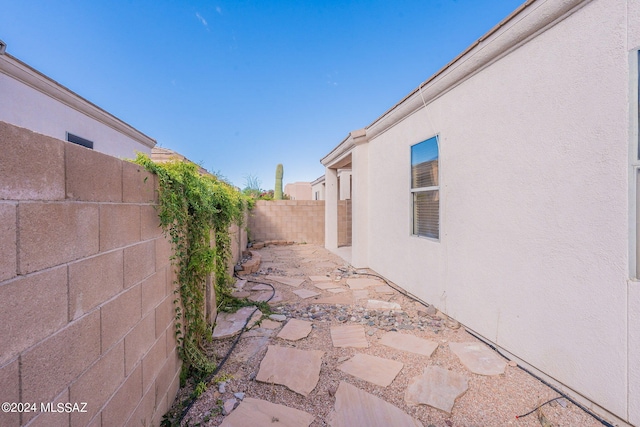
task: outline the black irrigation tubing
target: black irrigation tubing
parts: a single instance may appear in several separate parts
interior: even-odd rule
[[[545,405],[557,400],[565,398],[562,396],[558,396],[543,403],[539,405],[535,408],[525,414],[516,416],[516,419],[523,418],[529,415]]]
[[[516,416],[516,419],[524,417],[550,402],[562,398],[566,399],[592,417],[606,427],[616,427],[591,411],[587,408],[570,397],[551,384],[520,365],[519,363],[517,368],[519,368],[528,374],[561,395],[553,399],[535,408],[535,409],[524,415]],[[399,291],[406,296],[421,304],[425,304],[423,301],[402,289],[402,290],[392,285],[382,276],[375,274],[363,272],[362,273],[355,270],[355,274],[360,275],[366,275],[380,278],[388,285]],[[505,359],[510,361],[510,359],[500,352],[498,348],[475,334],[465,327],[466,332],[483,342]]]
[[[224,365],[232,353],[238,343],[248,324],[253,315],[258,311],[258,306],[253,311],[247,318],[244,325],[239,334],[234,341],[230,349],[229,349],[224,357],[211,374],[205,378],[204,382],[207,383],[217,374]],[[186,416],[193,405],[197,399],[195,398],[191,398],[190,402],[183,410],[179,419],[178,426]],[[264,302],[268,303],[275,295],[275,290],[274,286],[268,283],[260,282],[254,280],[244,279],[248,282],[269,285],[272,289],[272,295]],[[239,277],[238,276],[234,274],[235,277]]]

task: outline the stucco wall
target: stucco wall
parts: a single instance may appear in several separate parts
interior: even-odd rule
[[[628,22],[628,2],[620,0],[586,1],[571,14],[498,59],[368,142],[367,160],[354,159],[354,174],[366,173],[366,180],[354,176],[354,226],[361,235],[360,223],[366,224],[367,245],[354,240],[354,259],[365,260],[369,266],[538,369],[626,421],[640,424],[638,327],[639,309],[637,284],[629,283],[628,153],[629,149],[629,80],[629,42],[639,40],[638,25]],[[440,242],[411,236],[410,146],[438,134],[440,138]],[[638,15],[637,2],[629,2],[631,14]]]
[[[151,153],[151,145],[156,143],[148,137],[101,109],[9,55],[0,55],[0,120],[65,141],[67,132],[95,142],[93,150],[121,158],[135,158],[136,152]]]
[[[298,243],[305,243],[324,244],[324,201],[302,201],[296,200],[266,201],[262,200],[256,202],[255,207],[249,212],[249,237],[251,241],[256,242],[275,240],[292,241]]]
[[[173,287],[174,274],[170,265],[170,244],[161,234],[155,204],[155,178],[136,165],[69,143],[0,122],[0,304],[0,401],[5,402],[28,402],[37,404],[37,413],[0,413],[0,426],[84,426],[157,425],[173,400],[179,385],[180,363],[174,334]],[[40,413],[40,403],[86,402],[85,413]]]

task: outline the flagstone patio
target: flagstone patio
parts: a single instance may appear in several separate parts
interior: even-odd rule
[[[503,358],[433,307],[428,307],[407,297],[382,279],[357,273],[346,261],[321,247],[310,245],[284,246],[268,246],[257,251],[265,265],[237,282],[235,292],[255,301],[264,301],[275,295],[268,303],[276,313],[259,321],[254,317],[221,371],[226,380],[223,388],[211,383],[206,391],[193,405],[182,424],[211,426],[382,427],[540,426],[536,414],[516,420],[515,416],[526,413],[542,402],[559,395]],[[222,360],[253,308],[246,307],[234,315],[220,313],[214,335],[221,337],[211,344],[211,354]],[[543,407],[545,419],[557,426],[599,426],[597,422],[572,404]]]

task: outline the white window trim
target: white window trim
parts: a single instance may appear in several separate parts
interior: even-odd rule
[[[410,155],[412,147],[435,137],[438,153],[438,185],[436,186],[412,188],[411,175],[411,161],[410,159],[409,172],[409,182],[410,194],[411,196],[409,201],[410,205],[410,221],[409,228],[410,236],[415,238],[427,240],[435,242],[440,242],[442,234],[442,217],[443,217],[441,209],[442,193],[440,190],[441,186],[441,165],[440,161],[441,157],[440,142],[440,134],[436,134],[422,140],[422,141],[410,145]],[[439,193],[438,206],[438,238],[419,235],[414,233],[414,207],[413,194],[418,192],[435,191],[436,189]]]

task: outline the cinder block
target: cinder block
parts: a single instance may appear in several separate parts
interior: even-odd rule
[[[64,142],[50,137],[35,133],[29,130],[11,125],[5,122],[0,121],[0,182],[0,199],[11,200],[63,200],[65,196]]]
[[[74,200],[110,202],[122,202],[122,161],[118,158],[101,153],[76,144],[69,143],[65,145],[66,165],[66,198]]]
[[[25,425],[29,422],[28,427],[39,427],[62,426],[66,426],[70,424],[70,414],[66,413],[50,412],[41,412],[39,413],[26,413],[22,414],[22,423],[19,425]],[[57,396],[53,399],[41,403],[47,404],[51,403],[54,408],[57,408],[59,403],[65,404],[65,403],[70,402],[69,395],[69,389],[66,388]],[[34,402],[38,405],[38,410],[41,402]],[[90,424],[89,427],[95,424]]]
[[[116,298],[102,306],[100,310],[102,326],[101,328],[102,346],[103,353],[128,333],[141,319],[141,287],[137,285],[118,295]]]
[[[3,402],[20,402],[20,390],[19,367],[18,359],[17,358],[3,366],[0,369],[0,400]],[[5,426],[15,426],[20,425],[20,415],[21,414],[1,411],[0,414],[0,425]],[[2,342],[6,342],[3,338]]]
[[[141,240],[147,240],[159,237],[161,237],[163,232],[161,227],[159,218],[158,214],[157,205],[140,205],[141,213]]]
[[[17,276],[17,227],[16,229],[17,220],[16,205],[11,203],[0,203],[0,282]]]
[[[123,175],[123,201],[126,203],[154,203],[157,201],[156,194],[156,184],[155,175],[145,170],[145,168],[139,165],[126,161],[122,161]]]
[[[106,301],[123,290],[123,250],[119,250],[102,254],[70,264],[69,269],[69,312],[71,319],[75,319]]]
[[[167,329],[166,334],[166,354],[172,354],[177,347],[177,340],[175,332],[175,321],[176,320],[172,321],[169,328]],[[176,352],[176,357],[178,357],[177,354]]]
[[[140,241],[140,207],[136,205],[112,204],[102,204],[100,207],[100,251],[104,251],[129,245],[134,243]]]
[[[70,402],[87,402],[86,413],[79,413],[75,412],[71,414],[71,426],[85,426],[110,398],[113,394],[124,381],[124,342],[121,341],[113,347],[98,360],[70,386]]]
[[[167,396],[172,382],[179,369],[178,363],[176,363],[176,358],[170,355],[166,359],[157,376],[155,381],[156,387],[156,405],[160,406],[161,403],[160,399]],[[171,402],[174,400],[172,398]]]
[[[48,402],[62,391],[98,358],[100,354],[100,316],[97,310],[71,323],[65,328],[26,352],[21,356],[22,401]]]
[[[104,409],[102,415],[102,425],[107,426],[124,426],[126,421],[133,413],[142,398],[142,367],[138,366],[131,374],[116,392],[111,400]]]
[[[141,283],[142,289],[142,315],[144,316],[148,312],[154,310],[167,294],[167,287],[166,268],[159,271],[147,278]]]
[[[128,247],[124,249],[124,282],[125,288],[132,286],[155,272],[155,242],[151,240]]]
[[[171,383],[167,392],[167,400],[168,402],[172,402],[174,401],[180,386],[180,370],[179,365],[178,363],[178,368]]]
[[[23,277],[19,277],[0,286],[0,299],[2,306],[0,313],[0,354],[0,364],[5,363],[26,349],[34,345],[65,326],[68,320],[67,311],[67,266],[62,266]]]
[[[150,388],[144,395],[126,424],[126,427],[138,427],[155,425],[150,422],[154,413],[155,403],[155,388]]]
[[[170,264],[171,262],[170,258],[173,253],[172,249],[171,244],[168,238],[164,237],[159,237],[161,238],[155,239],[156,251],[156,256],[155,254],[156,262],[156,270],[159,270],[164,267]]]
[[[155,313],[151,312],[138,323],[125,337],[125,374],[128,375],[133,371],[143,355],[149,351],[155,340]]]
[[[154,382],[166,361],[166,339],[165,335],[161,335],[156,341],[147,354],[144,356],[142,364],[143,372],[143,390],[147,390]]]
[[[174,295],[168,295],[155,310],[155,314],[156,326],[155,330],[156,332],[156,337],[159,337],[164,332],[175,317],[175,313],[173,301]]]
[[[98,252],[99,243],[98,214],[98,206],[93,204],[61,202],[59,203],[21,203],[18,207],[18,221],[19,225],[18,242],[18,250],[19,274],[25,274],[89,256]]]

